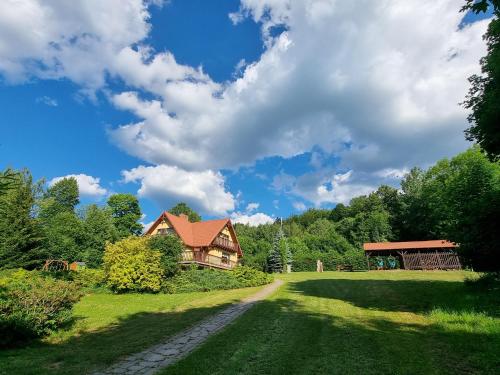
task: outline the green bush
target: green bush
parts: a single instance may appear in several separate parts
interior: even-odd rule
[[[163,288],[166,293],[181,293],[201,291],[209,291],[213,290],[238,288],[242,286],[235,277],[230,272],[211,269],[203,269],[199,270],[193,267],[193,268],[181,272],[170,279],[164,282]]]
[[[69,273],[72,280],[79,285],[84,288],[89,289],[96,289],[105,286],[106,282],[106,278],[105,273],[103,269],[95,269],[86,268],[76,271],[70,271]]]
[[[294,259],[292,267],[292,271],[297,272],[309,271],[312,272],[316,271],[317,263],[318,259],[322,261],[324,271],[333,271],[337,270],[337,267],[348,266],[353,268],[353,270],[366,270],[367,268],[366,260],[363,253],[358,250],[347,250],[345,253],[341,254],[337,252],[331,252],[323,253],[319,252],[303,253],[294,254]]]
[[[355,270],[367,270],[367,262],[363,252],[359,250],[351,250],[343,254],[343,259],[344,265],[350,266]]]
[[[273,276],[269,274],[262,272],[250,267],[246,266],[240,266],[229,272],[233,273],[232,274],[240,284],[241,286],[246,287],[260,286],[261,285],[267,284],[273,281]]]
[[[299,253],[294,255],[292,267],[292,272],[297,272],[316,271],[317,258],[319,260],[322,254],[312,253]]]
[[[182,243],[178,237],[174,235],[160,236],[150,236],[148,244],[151,249],[159,251],[161,254],[161,263],[165,277],[171,277],[176,274],[179,270],[179,261],[181,257],[184,247]]]
[[[71,314],[72,306],[83,296],[77,285],[71,282],[44,277],[36,271],[29,272],[21,270],[8,277],[0,278],[0,346],[9,346],[36,337],[44,336],[71,321]]]
[[[137,292],[158,292],[161,287],[163,272],[161,261],[161,253],[149,247],[149,239],[145,237],[130,237],[112,244],[108,244],[103,258],[107,284],[113,291],[118,292],[136,291]]]
[[[255,270],[249,267],[240,266],[231,271],[227,271],[211,269],[197,269],[193,267],[185,271],[182,271],[170,279],[166,280],[163,284],[163,290],[167,293],[180,293],[240,288],[245,287],[262,285],[272,281],[272,277],[260,271]]]

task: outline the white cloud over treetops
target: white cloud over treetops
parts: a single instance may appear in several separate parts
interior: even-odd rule
[[[195,171],[188,172],[177,167],[164,165],[150,166],[149,167],[141,166],[122,172],[124,182],[137,182],[141,184],[138,193],[139,197],[146,197],[156,202],[159,207],[169,207],[181,201],[187,203],[194,209],[202,213],[207,214],[224,215],[229,211],[233,211],[235,207],[235,197],[229,192],[225,191],[224,184],[224,178],[220,173],[209,170],[199,172]]]
[[[80,195],[83,196],[98,198],[105,195],[109,192],[100,185],[100,178],[91,176],[84,174],[72,174],[64,176],[52,178],[48,183],[50,187],[57,182],[65,178],[75,178],[77,182]]]
[[[150,30],[148,4],[140,0],[90,1],[54,1],[43,4],[37,0],[8,1],[0,15],[0,55],[0,72],[13,83],[31,78],[70,78],[89,92],[106,86],[106,75],[123,79],[130,91],[108,94],[116,107],[134,113],[141,121],[118,125],[109,135],[124,151],[158,167],[139,167],[125,173],[141,181],[140,193],[160,201],[189,195],[193,204],[216,215],[234,209],[234,198],[225,189],[223,179],[214,171],[224,168],[235,169],[269,156],[290,157],[318,147],[326,153],[340,155],[342,170],[326,178],[326,171],[300,176],[294,192],[313,203],[341,201],[372,188],[374,181],[365,178],[429,163],[462,150],[467,146],[463,134],[466,123],[464,110],[459,106],[468,88],[467,76],[479,71],[478,60],[486,51],[480,36],[486,31],[487,19],[461,27],[460,4],[453,0],[359,1],[308,0],[300,1],[272,0],[242,0],[240,12],[230,15],[235,24],[247,16],[260,23],[266,48],[259,60],[244,67],[241,76],[233,82],[216,83],[199,68],[178,64],[169,52],[157,53],[143,43]],[[181,174],[187,182],[205,173],[213,184],[195,184],[189,193],[157,187],[150,168]],[[21,19],[34,20],[30,28],[22,27]],[[274,37],[272,30],[281,25],[285,31]],[[218,192],[212,199],[218,201],[208,203],[206,196]],[[143,93],[152,94],[155,99],[145,99]]]

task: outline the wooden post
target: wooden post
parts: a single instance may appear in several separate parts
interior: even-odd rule
[[[406,253],[407,252],[403,251],[401,253],[403,264],[403,268],[406,269],[407,269],[406,260],[406,256],[405,258]]]
[[[370,256],[368,252],[366,252],[367,268],[369,272],[370,268],[370,264],[369,260]]]

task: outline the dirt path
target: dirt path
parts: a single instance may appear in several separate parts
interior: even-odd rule
[[[275,280],[274,282],[266,286],[253,295],[244,299],[240,302],[204,320],[192,327],[179,333],[163,342],[136,354],[130,356],[101,372],[94,373],[94,375],[123,374],[153,374],[159,370],[181,359],[200,345],[211,335],[222,329],[250,308],[257,302],[264,299],[274,292],[283,284],[283,280]]]

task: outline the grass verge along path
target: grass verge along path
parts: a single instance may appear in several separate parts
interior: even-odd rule
[[[161,374],[383,374],[500,374],[500,297],[497,291],[481,291],[464,284],[465,272],[382,271],[378,272],[348,273],[333,272],[317,273],[299,273],[281,276],[287,283],[273,297],[257,305],[224,330],[208,339],[202,346],[177,363],[163,370]]]
[[[161,341],[165,338],[179,332],[237,301],[255,293],[261,287],[220,291],[169,295],[163,294],[128,294],[116,295],[108,293],[98,293],[85,296],[74,308],[75,321],[72,327],[51,336],[39,342],[35,342],[24,348],[0,351],[0,374],[86,374],[109,365],[124,356],[138,352]]]
[[[189,354],[193,350],[205,341],[209,337],[220,330],[251,308],[255,303],[264,299],[273,293],[283,284],[283,280],[275,280],[274,282],[264,287],[254,294],[236,303],[198,323],[172,337],[170,337],[164,341],[139,353],[134,354],[125,358],[107,369],[94,373],[94,375],[118,374],[141,375],[149,375],[154,374],[160,369],[168,366]]]

